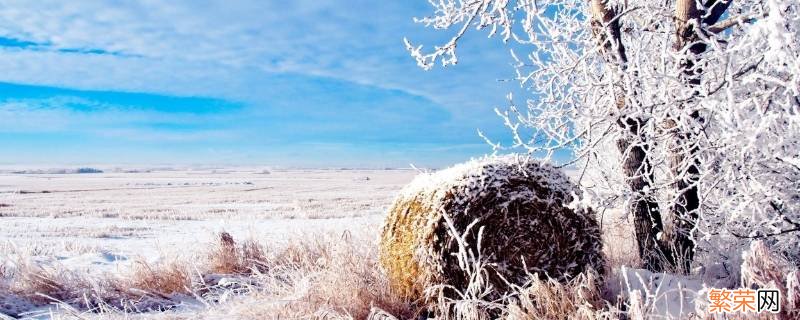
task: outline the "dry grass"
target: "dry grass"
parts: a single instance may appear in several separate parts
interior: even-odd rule
[[[13,268],[5,268],[3,283],[0,287],[0,296],[12,296],[19,297],[21,303],[37,306],[55,304],[72,309],[93,312],[104,310],[114,310],[136,312],[167,309],[176,302],[176,295],[189,293],[192,283],[188,271],[179,262],[173,262],[162,265],[150,265],[142,261],[137,263],[127,272],[116,275],[107,275],[103,277],[92,276],[56,265],[45,266],[25,260],[16,260]]]
[[[602,230],[603,248],[606,260],[607,270],[618,270],[621,266],[633,267],[641,265],[636,244],[632,222],[621,219],[623,213],[616,210],[608,210],[601,215],[603,219],[602,224]]]
[[[765,243],[761,241],[755,241],[751,243],[750,250],[744,254],[744,261],[741,268],[742,286],[756,289],[761,288],[778,289],[781,294],[781,312],[777,315],[777,319],[785,320],[800,319],[800,271],[789,262],[769,251]]]
[[[127,271],[90,281],[88,276],[53,267],[49,268],[28,264],[18,264],[13,270],[3,272],[11,287],[1,289],[41,304],[59,302],[56,315],[62,319],[82,319],[99,315],[104,318],[203,319],[412,319],[428,313],[443,319],[615,319],[624,313],[602,298],[602,281],[592,272],[584,273],[565,284],[531,275],[528,283],[514,287],[509,294],[498,300],[485,299],[492,289],[485,280],[485,263],[472,257],[462,257],[471,263],[469,289],[461,292],[455,298],[442,295],[436,297],[436,304],[427,310],[406,299],[392,288],[378,261],[376,240],[368,235],[345,235],[328,234],[292,239],[285,244],[261,245],[253,241],[237,241],[224,234],[192,263],[180,259],[151,265],[143,261],[136,261]],[[207,308],[163,313],[187,298],[205,304]],[[437,287],[429,288],[429,294],[435,294]]]
[[[239,319],[312,318],[334,319],[339,318],[366,319],[373,307],[380,308],[403,318],[411,317],[415,313],[411,305],[396,294],[390,289],[385,276],[380,270],[376,257],[374,241],[363,239],[354,240],[347,235],[340,236],[329,235],[303,241],[292,242],[287,246],[273,252],[269,272],[258,277],[262,288],[239,300],[222,306],[217,312]]]
[[[86,277],[78,273],[51,266],[43,266],[28,260],[18,260],[14,269],[7,269],[7,278],[11,280],[7,288],[9,292],[30,299],[32,303],[42,304],[54,301],[70,301],[74,300],[82,294],[85,290],[91,286]]]
[[[220,240],[215,248],[211,249],[207,257],[208,265],[208,271],[212,273],[223,274],[244,274],[263,273],[268,269],[266,254],[262,246],[252,240],[248,240],[239,245],[234,240],[230,234],[223,231],[220,235]]]
[[[168,310],[188,299],[198,300],[210,307],[202,313],[217,318],[257,319],[325,317],[366,318],[373,308],[379,308],[399,316],[412,316],[416,310],[392,291],[378,265],[374,240],[360,238],[355,240],[349,236],[327,235],[293,241],[284,246],[264,247],[253,241],[234,242],[230,235],[223,235],[220,242],[198,256],[205,259],[189,263],[185,260],[171,260],[154,265],[138,259],[127,271],[90,281],[89,276],[58,267],[46,267],[24,261],[16,261],[12,271],[3,269],[4,282],[10,286],[0,285],[0,295],[17,295],[37,305],[58,303],[65,316],[85,315],[99,312],[108,315]]]
[[[436,303],[427,310],[404,298],[390,286],[387,275],[381,270],[377,257],[377,241],[369,234],[353,235],[346,233],[307,236],[265,246],[250,240],[239,241],[223,234],[202,253],[189,260],[175,258],[151,265],[138,260],[129,269],[102,279],[89,280],[87,276],[54,267],[44,267],[33,264],[17,264],[12,268],[0,269],[0,295],[13,293],[41,304],[61,301],[53,315],[59,319],[83,319],[99,317],[105,319],[370,319],[412,319],[424,314],[442,319],[652,319],[647,298],[635,292],[629,294],[629,300],[608,294],[606,286],[614,279],[602,278],[590,270],[565,283],[530,275],[526,283],[513,286],[508,294],[498,299],[489,299],[487,293],[493,290],[486,278],[485,263],[476,257],[463,256],[471,282],[455,296],[436,295],[438,286],[426,288]],[[784,283],[786,292],[797,292],[797,273],[785,274],[782,264],[758,259],[751,262],[748,281],[763,283]],[[185,301],[190,301],[206,307],[172,307]]]
[[[134,292],[138,291],[147,294],[153,294],[167,299],[170,295],[177,294],[185,294],[190,292],[192,284],[192,279],[186,264],[181,263],[174,261],[154,266],[143,261],[136,261],[128,274],[120,278],[118,284]]]
[[[518,289],[519,295],[509,303],[507,309],[507,319],[616,319],[622,314],[618,309],[609,307],[601,295],[602,289],[598,286],[601,282],[597,277],[596,273],[589,271],[566,283],[561,283],[552,279],[544,280],[535,277],[527,287]]]
[[[55,243],[28,243],[24,245],[19,245],[11,241],[0,241],[0,256],[17,256],[21,257],[42,256],[52,256],[58,254],[76,254],[93,253],[101,250],[98,246],[81,243],[73,240],[65,240]]]
[[[511,155],[478,159],[431,174],[422,174],[402,190],[389,210],[381,237],[380,252],[382,265],[387,271],[394,287],[407,296],[415,299],[423,297],[422,290],[434,284],[444,284],[459,289],[465,288],[471,277],[463,266],[465,259],[452,253],[465,249],[464,257],[481,256],[486,263],[483,270],[488,274],[484,279],[494,287],[489,294],[495,298],[503,295],[510,285],[524,283],[533,271],[541,276],[567,280],[588,269],[593,269],[603,273],[602,241],[595,215],[591,210],[580,208],[571,209],[566,206],[579,191],[562,172],[546,164]]]
[[[398,199],[390,209],[390,216],[383,231],[380,246],[380,258],[387,271],[393,287],[404,296],[408,297],[419,296],[423,291],[426,283],[430,282],[415,256],[418,244],[425,241],[432,242],[432,238],[419,238],[433,233],[433,224],[428,222],[433,220],[437,216],[437,211],[428,205],[429,201],[422,201],[417,198],[425,195],[421,195],[408,200]]]

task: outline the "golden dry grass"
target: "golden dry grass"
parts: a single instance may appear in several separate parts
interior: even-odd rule
[[[433,242],[433,220],[438,213],[429,206],[424,205],[427,201],[420,201],[416,197],[408,200],[398,199],[389,210],[389,217],[381,235],[380,248],[380,261],[386,272],[392,287],[405,297],[420,297],[426,285],[431,279],[431,275],[424,273],[416,256],[420,244]]]
[[[602,288],[599,286],[602,282],[594,271],[588,271],[565,283],[558,282],[553,279],[542,280],[535,276],[529,285],[523,288],[518,288],[518,296],[509,303],[507,309],[507,319],[521,320],[526,319],[617,319],[621,313],[618,309],[607,306],[601,295]]]
[[[246,240],[240,244],[235,241],[230,234],[226,232],[222,232],[219,237],[219,241],[216,247],[212,248],[206,258],[208,262],[208,271],[212,273],[223,274],[251,274],[257,272],[265,272],[267,269],[267,256],[262,247],[256,242],[252,240]]]
[[[472,266],[468,288],[460,291],[458,296],[440,296],[427,310],[405,298],[390,286],[390,278],[382,271],[378,258],[378,242],[368,234],[352,235],[347,233],[319,235],[290,239],[284,244],[262,245],[252,241],[231,239],[210,244],[206,252],[196,255],[194,260],[180,259],[166,259],[160,263],[147,264],[140,261],[128,270],[117,275],[89,281],[85,275],[56,268],[47,268],[31,265],[4,271],[5,281],[0,282],[0,295],[11,291],[45,304],[52,302],[51,298],[63,301],[53,318],[60,319],[369,319],[412,319],[424,315],[436,315],[440,320],[455,319],[652,319],[641,297],[633,294],[631,300],[620,300],[615,296],[605,296],[604,280],[591,271],[583,272],[567,282],[530,275],[526,283],[514,286],[502,299],[491,299],[481,295],[492,289],[487,286],[485,264],[479,260],[463,256]],[[752,262],[749,267],[757,274],[771,277],[752,277],[749,281],[792,283],[782,271],[769,266],[779,265],[761,260],[758,268]],[[227,271],[245,270],[239,274],[221,274],[237,284],[233,286],[213,286],[202,281],[205,276]],[[203,300],[207,307],[179,312],[164,311],[187,297]],[[235,262],[229,265],[219,265],[223,257]],[[258,266],[246,263],[253,260],[259,260]],[[764,280],[776,275],[778,280]]]
[[[192,283],[190,272],[186,264],[175,261],[154,265],[141,261],[136,261],[132,269],[129,274],[122,277],[117,284],[118,286],[149,294],[154,294],[164,298],[177,293],[182,294],[189,293],[191,289]]]
[[[329,236],[307,241],[294,243],[276,253],[273,263],[275,271],[268,275],[273,284],[276,279],[285,279],[285,286],[273,286],[281,289],[261,291],[247,300],[260,299],[264,301],[280,301],[284,303],[266,304],[259,308],[240,310],[237,314],[243,319],[302,318],[314,317],[334,319],[339,318],[366,319],[373,307],[381,308],[392,314],[405,318],[412,316],[414,312],[413,307],[389,287],[386,277],[380,270],[375,253],[375,242],[364,239],[354,240],[346,236],[338,237]],[[364,241],[368,241],[369,245],[364,247]]]
[[[266,247],[250,240],[236,242],[231,238],[212,245],[207,252],[197,255],[195,260],[172,258],[159,263],[149,263],[138,259],[125,271],[100,277],[83,274],[58,267],[44,267],[22,261],[15,262],[14,270],[4,272],[0,287],[0,295],[18,295],[38,305],[57,304],[64,313],[61,317],[79,319],[97,312],[110,317],[123,315],[142,316],[139,312],[168,310],[186,298],[198,298],[214,308],[202,312],[210,318],[258,319],[332,317],[365,319],[375,307],[399,316],[410,317],[417,313],[411,304],[390,289],[385,275],[378,265],[375,240],[361,237],[354,239],[348,235],[316,235],[312,238],[296,239],[285,245]],[[219,279],[227,277],[234,284],[210,283],[205,281],[211,274]],[[163,317],[163,313],[149,315]]]
[[[11,279],[8,283],[7,288],[8,292],[28,298],[34,303],[48,303],[54,301],[60,301],[73,300],[82,294],[86,289],[91,287],[90,282],[85,275],[51,266],[42,266],[28,260],[19,260],[13,270],[6,271],[6,278]]]

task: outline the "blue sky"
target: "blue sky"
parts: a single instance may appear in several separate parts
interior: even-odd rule
[[[485,39],[485,33],[472,33],[460,44],[460,65],[423,72],[403,48],[402,37],[430,46],[444,42],[450,33],[426,28],[411,19],[433,13],[426,0],[348,1],[5,1],[0,2],[0,164],[12,165],[41,164],[214,164],[266,165],[308,167],[371,167],[444,166],[492,151],[476,134],[477,128],[498,139],[507,139],[507,132],[492,108],[505,106],[505,95],[516,86],[513,82],[498,82],[513,75],[507,48],[497,39]]]

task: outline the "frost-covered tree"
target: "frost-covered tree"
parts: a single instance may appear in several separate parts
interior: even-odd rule
[[[506,147],[495,143],[495,148],[520,148],[545,159],[562,150],[570,150],[573,158],[565,164],[576,164],[582,171],[581,182],[596,206],[624,206],[633,220],[640,256],[645,267],[657,271],[672,269],[688,273],[697,253],[709,261],[735,257],[747,239],[764,238],[791,261],[800,261],[800,59],[800,4],[795,0],[645,0],[641,1],[613,0],[431,0],[435,13],[416,21],[438,29],[456,29],[450,41],[427,51],[406,41],[407,48],[422,68],[430,69],[438,62],[446,66],[457,63],[456,49],[462,36],[471,29],[484,29],[510,43],[518,81],[530,94],[521,105],[518,99],[510,98],[510,107],[497,110],[513,133],[514,142]]]

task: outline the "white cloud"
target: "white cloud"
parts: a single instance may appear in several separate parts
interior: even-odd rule
[[[220,96],[236,99],[252,95],[251,82],[271,73],[294,73],[335,78],[367,85],[401,90],[425,97],[451,109],[461,121],[473,127],[485,121],[475,121],[475,114],[491,115],[491,107],[502,104],[505,88],[490,81],[511,74],[511,68],[505,71],[501,68],[508,60],[505,51],[481,38],[462,45],[463,61],[470,62],[453,70],[420,71],[403,49],[401,38],[407,35],[420,41],[438,42],[448,34],[412,25],[411,16],[429,13],[422,0],[423,10],[407,1],[314,1],[147,1],[110,3],[106,1],[7,1],[0,1],[0,36],[15,39],[49,44],[51,51],[36,51],[7,48],[0,50],[0,81],[53,85],[93,89],[139,91],[179,94]],[[99,50],[120,53],[124,56],[58,52],[59,49]]]

